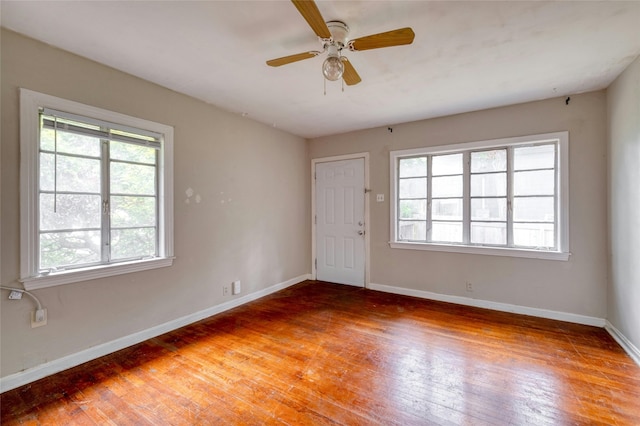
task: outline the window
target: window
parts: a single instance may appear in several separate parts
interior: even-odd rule
[[[32,289],[171,265],[173,252],[172,223],[172,127],[131,117],[22,89],[21,94],[21,228],[21,276],[26,288]]]
[[[433,250],[567,260],[568,255],[568,132],[557,133],[391,152],[392,199],[391,216],[391,247],[398,248]]]

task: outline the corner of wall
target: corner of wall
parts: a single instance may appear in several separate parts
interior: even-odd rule
[[[637,189],[637,183],[640,178],[640,105],[640,56],[625,69],[607,89],[607,195],[608,215],[607,224],[608,234],[607,312],[608,330],[636,362],[640,359],[638,349],[640,345],[640,312],[637,308],[640,304],[640,267],[637,261],[640,256],[640,228],[637,221],[637,207],[640,203],[640,194]]]

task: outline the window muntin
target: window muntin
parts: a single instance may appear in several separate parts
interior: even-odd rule
[[[507,170],[508,152],[506,148],[476,151],[470,151],[470,243],[480,245],[506,245],[508,240],[507,189]]]
[[[432,165],[430,178],[431,188],[431,197],[428,201],[431,206],[431,228],[427,223],[428,237],[430,232],[430,240],[436,242],[445,242],[458,243],[463,242],[463,157],[461,153],[456,154],[434,155],[427,157],[428,162],[430,160]]]
[[[513,148],[513,194],[514,246],[521,247],[555,250],[557,245],[556,226],[555,221],[557,204],[557,144],[547,144]]]
[[[399,211],[398,232],[401,239],[408,241],[418,241],[426,239],[427,203],[427,164],[426,157],[420,157],[416,158],[404,158],[399,160],[399,178],[398,182],[399,186],[398,211]]]
[[[39,93],[21,89],[21,280],[28,290],[172,265],[173,252],[173,131],[171,127]]]
[[[428,249],[430,245],[451,246],[451,251],[456,251],[455,246],[483,249],[492,254],[508,254],[516,250],[556,253],[568,253],[567,210],[567,158],[561,159],[561,152],[568,153],[568,138],[566,132],[560,133],[421,149],[391,152],[392,176],[394,176],[392,218],[392,247]],[[411,194],[399,188],[409,186],[409,180],[413,186]],[[426,214],[420,214],[422,206],[426,206]]]

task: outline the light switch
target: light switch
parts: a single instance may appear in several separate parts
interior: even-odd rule
[[[377,194],[376,199],[377,202],[384,202],[384,194]]]

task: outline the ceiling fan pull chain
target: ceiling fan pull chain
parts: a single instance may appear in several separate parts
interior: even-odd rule
[[[323,76],[324,91],[324,96],[326,96],[326,80]]]

